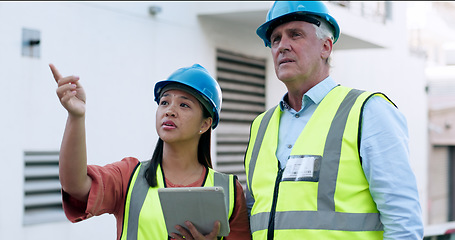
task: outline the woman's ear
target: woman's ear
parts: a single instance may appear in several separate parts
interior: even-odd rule
[[[200,130],[200,134],[203,134],[204,133],[211,127],[213,120],[211,117],[210,117],[203,119],[203,120]]]

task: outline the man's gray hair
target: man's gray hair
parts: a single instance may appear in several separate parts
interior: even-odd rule
[[[327,37],[331,39],[333,44],[334,38],[333,28],[329,25],[329,23],[323,19],[319,17],[316,17],[321,23],[319,27],[316,25],[314,25],[314,26],[316,30],[316,34],[319,39],[323,39]]]
[[[319,27],[318,26],[313,24],[313,25],[315,28],[315,32],[317,37],[320,39],[330,38],[333,44],[334,40],[334,33],[333,29],[329,24],[328,22],[323,19],[319,17],[315,16],[321,23]],[[331,60],[331,56],[330,55],[327,59],[326,63],[330,65]]]

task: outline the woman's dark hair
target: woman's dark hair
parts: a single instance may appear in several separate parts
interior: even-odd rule
[[[152,187],[157,187],[157,180],[156,173],[158,166],[162,163],[163,153],[163,140],[159,137],[154,151],[154,152],[150,161],[149,167],[146,172],[145,177],[148,183]],[[212,129],[210,128],[201,135],[198,145],[198,162],[207,168],[212,168],[211,155],[210,156],[211,150],[211,133]],[[201,105],[202,110],[203,108],[203,117],[206,118],[211,117],[210,113]]]

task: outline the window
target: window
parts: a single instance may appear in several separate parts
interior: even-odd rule
[[[216,130],[217,134],[217,162],[215,168],[221,172],[235,174],[244,187],[246,186],[246,178],[244,166],[244,156],[249,139],[250,125],[256,116],[265,111],[265,59],[259,59],[241,55],[222,50],[217,50],[217,79],[222,90],[223,97],[219,125]]]
[[[24,153],[24,160],[25,164],[24,171],[24,213],[23,224],[26,225],[40,223],[63,220],[66,219],[62,207],[61,186],[59,180],[59,170],[58,168],[59,152],[55,151],[43,152],[29,151]]]
[[[22,56],[24,56],[34,58],[40,58],[40,42],[41,36],[40,31],[36,30],[29,29],[23,28],[22,31]]]

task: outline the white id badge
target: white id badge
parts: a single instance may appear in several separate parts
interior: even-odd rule
[[[318,182],[322,156],[314,155],[291,155],[288,160],[285,168],[283,174],[282,181],[305,181]]]

